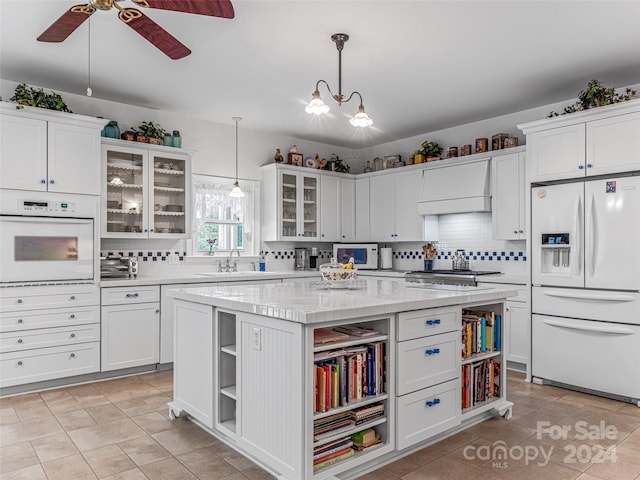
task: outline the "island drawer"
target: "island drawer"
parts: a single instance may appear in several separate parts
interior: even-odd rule
[[[29,350],[37,348],[65,345],[96,341],[100,341],[100,323],[95,324],[45,329],[30,330],[18,332],[4,333],[0,336],[0,353]]]
[[[398,341],[409,340],[432,335],[456,331],[460,330],[461,318],[461,312],[459,307],[445,307],[440,308],[403,312],[399,313],[397,317],[397,337]]]
[[[150,286],[128,287],[114,287],[102,288],[102,305],[109,305],[130,304],[137,303],[156,302],[160,302],[160,289],[158,285],[154,285]]]
[[[77,345],[69,345],[37,349],[21,352],[0,353],[0,387],[5,387],[96,372],[100,371],[100,342],[91,342]]]
[[[461,412],[460,405],[461,391],[460,380],[456,379],[397,398],[397,449],[401,450],[423,441],[460,424],[461,420]]]
[[[397,344],[397,364],[396,387],[397,395],[403,395],[453,379],[460,377],[460,333],[456,331],[403,342]]]

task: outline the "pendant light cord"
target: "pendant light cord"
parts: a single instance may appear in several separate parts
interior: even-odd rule
[[[88,84],[86,94],[90,97],[92,96],[91,81],[91,26],[90,28],[91,23],[91,19],[89,17],[88,22]]]
[[[238,181],[238,122],[243,119],[240,117],[232,117],[232,118],[235,122],[236,126],[235,130],[235,142],[236,140],[235,147],[235,164],[236,162],[235,169],[235,178],[236,184]]]

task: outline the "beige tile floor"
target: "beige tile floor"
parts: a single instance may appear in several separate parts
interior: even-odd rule
[[[164,371],[0,399],[0,480],[73,480],[96,479],[121,480],[180,480],[185,479],[218,480],[274,479],[270,475],[187,420],[180,418],[172,422],[168,420],[166,404],[172,393],[172,371]],[[484,479],[587,480],[640,480],[640,409],[633,405],[548,386],[533,385],[525,382],[520,374],[508,372],[508,396],[515,404],[512,420],[492,418],[467,430],[362,477],[368,480]],[[506,447],[507,459],[499,463],[490,460],[490,455],[500,452],[499,446]],[[574,435],[586,432],[595,438],[576,439]],[[539,421],[548,421],[549,431],[537,427]],[[562,439],[562,428],[571,428]],[[519,457],[525,451],[531,460]],[[608,450],[604,456],[600,445]]]

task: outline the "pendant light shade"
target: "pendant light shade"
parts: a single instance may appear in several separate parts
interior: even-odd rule
[[[235,142],[236,140],[235,147],[235,180],[233,188],[230,193],[230,197],[240,198],[245,196],[244,192],[240,188],[238,180],[238,122],[243,119],[240,117],[231,117],[235,122]]]

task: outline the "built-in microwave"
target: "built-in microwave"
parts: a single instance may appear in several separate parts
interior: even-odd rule
[[[0,262],[2,266],[0,270],[0,286],[60,283],[78,283],[93,282],[97,281],[96,254],[97,239],[96,228],[96,219],[99,197],[79,195],[57,194],[46,192],[22,192],[3,189],[0,193]]]
[[[378,269],[378,244],[333,244],[333,258],[335,258],[337,262],[344,263],[348,262],[352,257],[357,268],[362,269]]]

